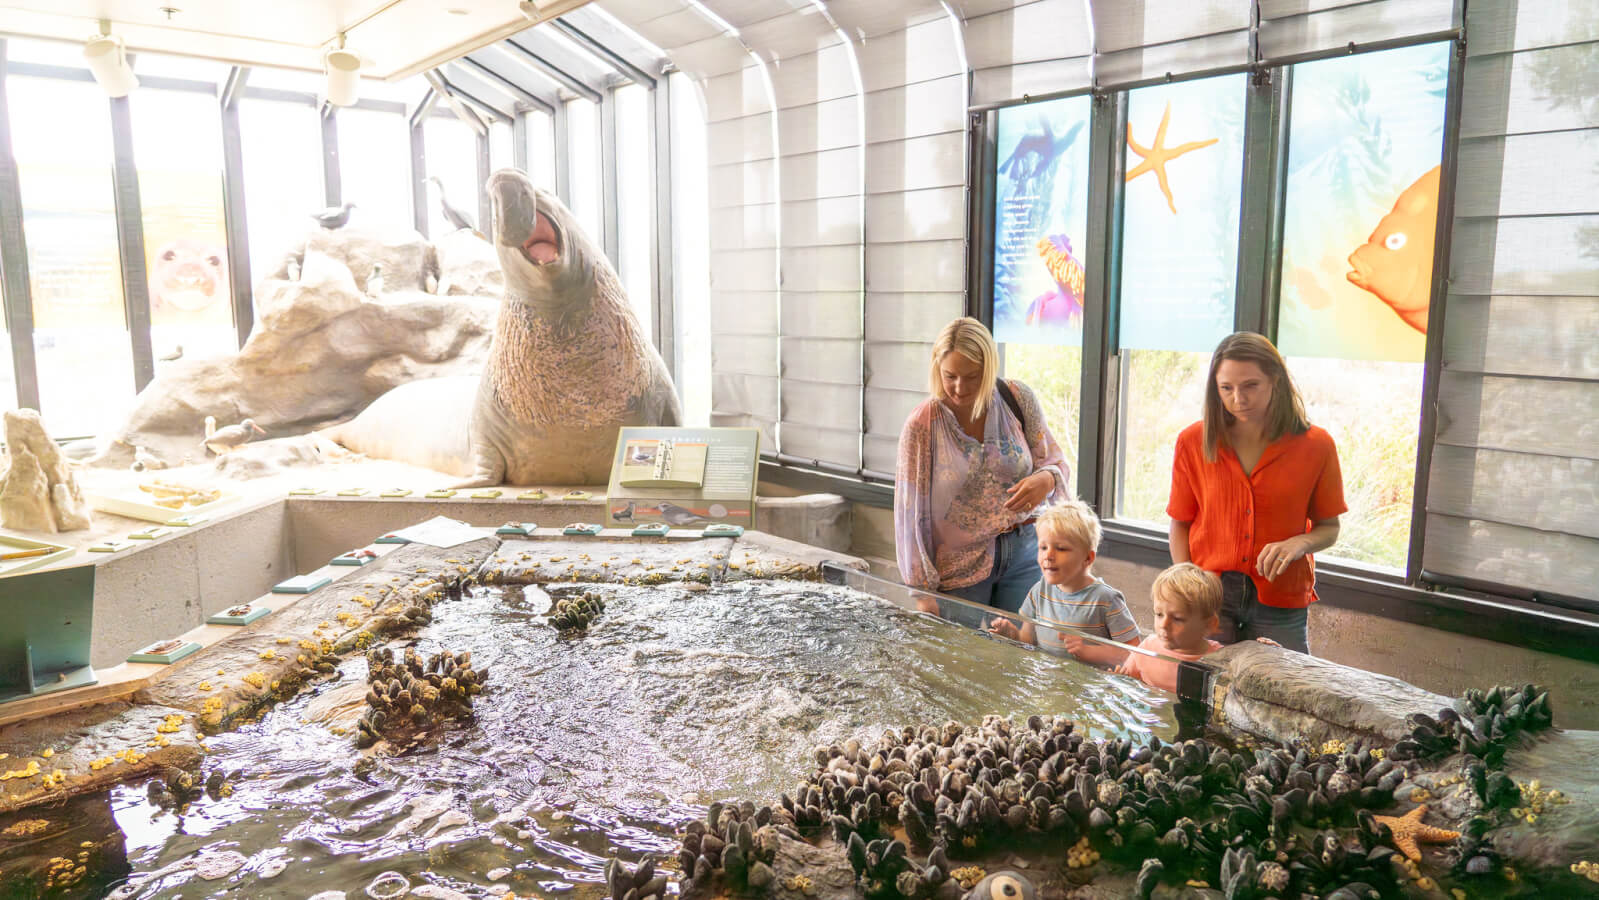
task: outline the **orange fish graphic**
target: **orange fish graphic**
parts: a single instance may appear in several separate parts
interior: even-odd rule
[[[1427,330],[1434,257],[1434,246],[1441,168],[1435,166],[1400,194],[1392,211],[1382,218],[1366,243],[1356,249],[1347,259],[1353,270],[1345,275],[1351,283],[1373,294],[1389,306],[1409,325],[1424,334]]]
[[[1034,299],[1027,312],[1026,321],[1028,325],[1067,325],[1081,316],[1085,281],[1085,270],[1073,255],[1070,239],[1064,235],[1054,235],[1038,239],[1036,247],[1057,287]]]

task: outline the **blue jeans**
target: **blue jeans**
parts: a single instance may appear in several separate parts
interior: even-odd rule
[[[1018,612],[1029,591],[1043,578],[1037,563],[1037,542],[1035,525],[1029,524],[997,536],[993,569],[985,579],[970,586],[945,590],[948,594],[976,603],[987,605],[1008,612]]]
[[[1223,585],[1223,603],[1219,614],[1220,628],[1215,640],[1227,644],[1265,637],[1275,641],[1287,649],[1310,654],[1308,643],[1308,608],[1282,608],[1265,605],[1259,599],[1254,583],[1246,574],[1238,572],[1222,572],[1221,577]]]

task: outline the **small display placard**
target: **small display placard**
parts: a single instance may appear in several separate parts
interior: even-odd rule
[[[672,528],[701,528],[714,523],[752,527],[761,433],[755,428],[629,427],[620,428],[606,503],[607,526],[635,528],[657,523]]]

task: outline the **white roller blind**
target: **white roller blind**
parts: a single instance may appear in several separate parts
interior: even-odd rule
[[[1447,30],[1459,26],[1454,17],[1455,0],[1259,0],[1261,22],[1259,30],[1259,52],[1267,61],[1297,54],[1342,48],[1353,42],[1358,45],[1380,40],[1408,37]]]
[[[1577,4],[1474,0],[1470,6],[1455,211],[1436,440],[1429,481],[1424,569],[1439,575],[1599,603],[1599,164],[1599,107],[1584,84],[1599,32]]]

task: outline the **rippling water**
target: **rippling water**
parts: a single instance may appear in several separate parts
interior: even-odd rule
[[[774,581],[691,592],[676,588],[607,588],[607,610],[582,638],[561,638],[542,621],[550,599],[538,589],[484,589],[438,608],[436,621],[411,642],[424,652],[471,649],[475,666],[491,665],[490,686],[477,700],[475,721],[454,727],[435,745],[383,760],[357,775],[354,741],[302,720],[315,694],[365,677],[364,659],[347,661],[336,683],[319,686],[241,730],[212,738],[206,768],[243,773],[231,798],[199,801],[181,818],[148,802],[142,783],[115,788],[109,800],[134,873],[150,873],[202,849],[237,850],[250,862],[228,881],[201,881],[182,871],[146,883],[141,897],[305,897],[324,889],[347,890],[354,896],[386,869],[477,896],[489,896],[489,870],[510,866],[499,891],[599,897],[604,859],[674,851],[673,827],[702,812],[711,799],[738,798],[765,803],[792,789],[808,770],[811,748],[908,724],[979,721],[984,714],[1066,713],[1096,736],[1153,732],[1169,738],[1176,731],[1166,699],[1129,680],[913,614],[848,589]],[[255,874],[273,858],[288,862],[287,871],[269,881]]]

